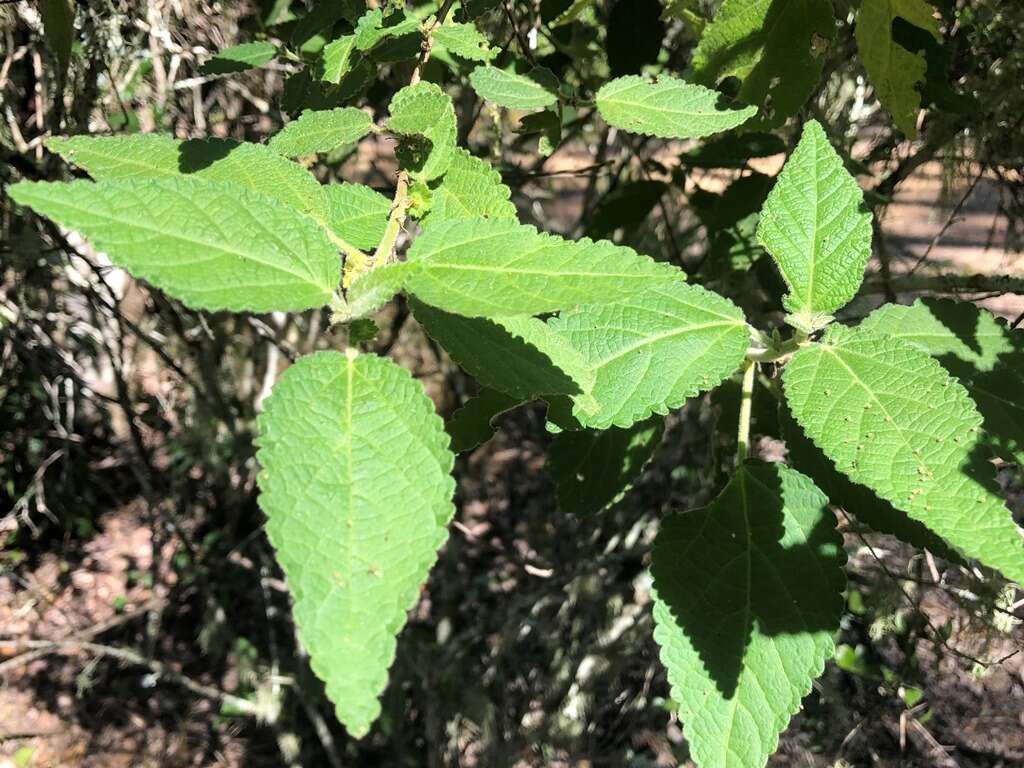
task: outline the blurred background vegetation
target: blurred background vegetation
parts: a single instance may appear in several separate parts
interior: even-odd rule
[[[14,207],[3,192],[14,180],[68,178],[76,173],[42,146],[48,135],[153,132],[262,141],[304,106],[351,100],[380,116],[411,70],[409,62],[387,63],[349,95],[321,87],[304,66],[343,23],[303,0],[228,2],[193,0],[0,2],[0,766],[670,766],[686,764],[687,752],[653,643],[645,557],[662,513],[707,502],[718,488],[732,449],[736,388],[693,401],[671,418],[663,443],[638,484],[603,514],[579,518],[559,511],[544,466],[544,412],[533,405],[506,414],[493,441],[458,458],[458,512],[451,537],[400,642],[381,721],[363,742],[351,742],[337,723],[294,638],[286,592],[268,548],[255,498],[254,418],[279,371],[298,355],[333,343],[323,311],[288,317],[197,313],[129,279],[74,235]],[[552,69],[573,91],[572,103],[551,127],[481,102],[467,85],[467,66],[440,51],[424,72],[456,98],[461,143],[499,168],[525,221],[568,236],[608,237],[673,263],[737,301],[760,323],[778,322],[779,279],[752,239],[755,212],[799,131],[798,121],[750,140],[661,143],[615,132],[596,119],[588,100],[607,77],[658,66],[684,75],[702,25],[719,4],[702,0],[600,0],[574,23],[552,27],[569,0],[463,0],[459,18],[473,18],[496,47]],[[879,220],[866,294],[845,316],[863,315],[882,299],[941,293],[974,300],[1020,325],[1024,304],[999,278],[1024,274],[1024,88],[1024,5],[1016,0],[937,0],[944,42],[905,41],[924,47],[929,65],[919,137],[906,142],[876,101],[857,57],[852,24],[857,2],[836,0],[837,38],[823,54],[825,73],[802,115],[820,117],[863,185]],[[772,765],[1008,766],[1024,764],[1024,610],[1015,593],[966,568],[863,529],[853,508],[838,513],[850,556],[849,612],[837,654],[782,742]],[[412,369],[447,417],[477,389],[396,303],[380,317],[376,348]],[[393,146],[379,137],[321,159],[313,168],[321,179],[366,183],[390,195],[394,185]],[[208,63],[217,50],[265,39],[287,52],[260,68],[228,73]],[[763,456],[782,455],[777,415],[762,397],[754,424]],[[1018,521],[1023,510],[1021,468],[1005,465],[1000,474]],[[70,36],[62,40],[44,20],[61,9],[71,17]],[[417,1],[408,6],[425,15],[437,4]]]

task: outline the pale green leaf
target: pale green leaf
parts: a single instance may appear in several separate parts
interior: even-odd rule
[[[611,125],[629,132],[666,138],[698,138],[737,127],[748,121],[757,111],[756,107],[730,104],[722,94],[699,85],[689,83],[669,75],[663,75],[654,80],[636,75],[629,75],[612,80],[600,88],[596,95],[597,107],[603,119]]]
[[[336,235],[357,248],[368,250],[375,248],[383,237],[392,201],[367,186],[345,182],[338,184],[330,184],[323,188],[327,203],[327,224]]]
[[[444,426],[451,437],[451,451],[457,454],[472,450],[491,439],[496,430],[495,422],[501,415],[522,404],[523,401],[496,390],[484,388],[453,413]]]
[[[972,303],[938,299],[922,299],[909,306],[885,305],[866,318],[860,326],[867,331],[897,337],[912,344],[936,358],[969,392],[983,418],[986,445],[1006,460],[1024,466],[1024,331],[1011,331],[1005,323]]]
[[[22,182],[9,188],[12,199],[87,237],[96,249],[106,252],[114,263],[195,308],[264,311],[296,311],[327,304],[341,277],[338,254],[314,220],[269,198],[234,184],[180,177],[139,180],[58,183]]]
[[[526,110],[552,106],[557,100],[558,81],[550,71],[543,68],[538,68],[526,74],[519,74],[490,66],[481,66],[473,70],[470,75],[470,82],[474,90],[483,98],[507,108]]]
[[[568,431],[558,434],[553,440],[548,451],[548,469],[555,484],[559,508],[566,512],[579,515],[595,514],[620,500],[639,477],[661,441],[665,422],[659,416],[623,429],[614,427],[603,431],[591,430]]]
[[[933,9],[925,0],[863,0],[857,19],[855,34],[860,56],[871,83],[881,104],[891,114],[896,125],[911,139],[917,135],[917,119],[922,97],[917,87],[925,81],[927,63],[921,52],[906,50],[893,39],[892,29],[895,19],[900,18],[932,35],[939,43],[942,39]]]
[[[267,41],[259,41],[237,45],[220,51],[200,67],[200,73],[205,74],[227,74],[239,72],[262,66],[270,62],[277,55],[277,48],[274,44]]]
[[[354,66],[353,58],[357,50],[355,46],[356,35],[343,35],[324,46],[321,53],[320,66],[318,73],[320,80],[338,85],[344,76],[350,73]]]
[[[322,185],[308,170],[262,145],[223,139],[212,139],[180,141],[158,134],[136,134],[127,136],[50,138],[45,145],[69,162],[85,170],[98,181],[155,178],[171,178],[185,175],[204,180],[235,183],[284,203],[319,220],[327,214]]]
[[[652,289],[683,282],[685,275],[673,266],[654,261],[628,248],[605,241],[569,241],[514,222],[487,220],[458,220],[443,222],[430,227],[411,245],[406,262],[375,269],[376,285],[399,285],[426,303],[460,315],[498,317],[542,314],[581,305],[626,299]]]
[[[462,317],[412,299],[410,305],[415,317],[427,334],[441,345],[456,363],[485,386],[502,392],[524,402],[543,395],[580,394],[592,384],[593,377],[584,370],[582,358],[562,340],[553,334],[549,326],[541,320],[532,317],[506,318],[500,322],[479,318]]]
[[[979,440],[981,418],[965,389],[931,357],[904,340],[835,325],[827,331],[821,343],[801,348],[784,369],[783,379],[792,414],[810,439],[833,461],[838,469],[930,528],[960,552],[1000,571],[1010,580],[1024,583],[1024,540],[994,488],[993,469]]]
[[[824,494],[805,476],[783,465],[750,461],[742,465],[718,498],[709,506],[668,517],[662,522],[652,554],[655,632],[692,757],[700,768],[761,768],[776,748],[780,731],[784,730],[834,651],[833,635],[838,631],[843,605],[845,554]]]
[[[362,738],[381,711],[378,698],[386,686],[388,669],[394,658],[396,639],[447,536],[446,525],[454,513],[451,471],[454,462],[441,421],[419,383],[404,370],[386,358],[326,351],[304,357],[283,374],[259,419],[260,505],[268,519],[266,530],[287,579],[299,634],[340,720],[352,735]]]
[[[603,429],[612,426],[627,427],[655,413],[663,415],[683,404],[690,397],[714,387],[737,370],[747,351],[750,335],[741,311],[725,298],[681,280],[671,284],[652,285],[631,298],[612,304],[594,304],[565,312],[550,321],[551,328],[583,356],[586,368],[594,374],[594,385],[587,391],[593,402],[577,398],[573,413],[583,426]]]
[[[392,132],[410,138],[399,147],[398,157],[403,166],[412,171],[414,176],[423,180],[431,180],[445,174],[455,153],[457,128],[454,107],[450,97],[435,84],[425,81],[401,89],[391,100],[388,127]]]
[[[862,192],[829,142],[820,124],[812,120],[806,123],[800,141],[785,166],[763,207],[757,231],[758,240],[774,258],[790,291],[782,302],[791,315],[790,322],[801,329],[809,331],[821,327],[831,319],[830,314],[847,303],[859,289],[871,250],[871,215],[864,205]]]
[[[803,105],[819,82],[825,53],[835,37],[835,19],[831,0],[725,0],[703,32],[692,61],[695,81],[713,87],[726,78],[736,78],[740,83],[735,97],[744,103],[755,105],[763,111],[751,122],[751,126],[768,127],[780,125]]]
[[[434,28],[431,33],[434,42],[439,44],[449,52],[461,58],[476,61],[489,61],[495,57],[499,51],[490,47],[487,38],[482,35],[474,25],[455,22],[448,22]]]
[[[502,183],[501,174],[486,161],[471,155],[465,149],[457,148],[450,164],[438,187],[432,190],[430,210],[423,220],[425,226],[448,220],[463,219],[478,219],[515,220],[517,215],[515,206],[510,200],[510,189]]]
[[[373,129],[372,119],[368,113],[353,107],[346,107],[327,110],[307,110],[272,137],[268,143],[270,149],[282,155],[290,157],[328,152],[343,146],[357,142]]]

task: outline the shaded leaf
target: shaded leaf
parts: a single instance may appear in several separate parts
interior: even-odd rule
[[[227,74],[244,71],[261,66],[273,60],[277,53],[277,47],[272,43],[265,41],[240,44],[220,51],[200,67],[200,74]]]
[[[423,81],[401,89],[391,100],[388,127],[394,133],[409,137],[398,149],[398,157],[403,167],[412,171],[415,177],[425,180],[432,180],[444,174],[452,161],[456,147],[456,117],[451,98],[433,83]]]
[[[451,437],[451,450],[457,454],[472,450],[490,440],[496,430],[495,422],[501,415],[522,404],[523,401],[493,389],[484,388],[453,413],[446,423],[446,430]]]

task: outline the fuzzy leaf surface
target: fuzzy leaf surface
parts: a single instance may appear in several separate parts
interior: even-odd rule
[[[510,201],[511,191],[502,181],[500,173],[485,160],[472,156],[464,149],[458,147],[453,155],[451,163],[440,183],[432,192],[430,210],[423,220],[425,225],[449,220],[464,219],[476,219],[515,220],[517,216],[515,205]]]
[[[843,607],[845,553],[825,496],[807,477],[783,465],[749,461],[742,465],[716,500],[706,507],[670,516],[663,521],[652,552],[655,633],[686,737],[699,768],[761,768],[775,749],[780,735],[834,652],[833,636],[838,630]]]
[[[738,369],[749,345],[749,331],[741,311],[730,301],[703,288],[680,281],[669,285],[653,285],[635,296],[617,303],[593,304],[562,313],[549,322],[556,335],[578,350],[595,379],[588,393],[597,405],[578,399],[573,411],[582,426],[603,429],[613,426],[626,428],[656,413],[663,415],[683,404],[690,397],[714,387]]]
[[[476,61],[486,62],[491,60],[498,54],[498,50],[491,48],[487,39],[473,24],[454,22],[449,21],[442,25],[435,27],[431,33],[434,42],[438,43],[451,53],[461,58]]]
[[[455,154],[457,128],[455,111],[451,98],[434,83],[422,81],[401,89],[391,101],[388,127],[393,133],[412,138],[399,146],[399,159],[403,166],[412,171],[413,175],[424,180],[431,180],[445,174]]]
[[[899,17],[932,35],[938,43],[942,39],[933,9],[925,0],[863,0],[857,18],[855,36],[861,59],[880,102],[892,116],[894,122],[911,140],[917,135],[917,118],[922,99],[917,87],[924,82],[927,69],[925,57],[919,52],[906,50],[894,40],[892,33],[893,22]]]
[[[865,209],[861,190],[846,170],[819,123],[812,120],[806,123],[800,141],[785,165],[763,207],[757,231],[758,240],[774,258],[789,289],[783,301],[793,324],[805,330],[814,330],[828,322],[830,314],[847,303],[859,289],[871,250],[871,214]]]
[[[865,330],[902,339],[933,356],[967,389],[982,415],[987,445],[1005,460],[1024,466],[1024,333],[1008,329],[1005,322],[971,303],[939,299],[920,299],[910,306],[885,305],[874,312],[860,324]]]
[[[599,89],[596,95],[597,107],[603,119],[611,125],[629,132],[666,138],[698,138],[737,127],[748,121],[757,111],[756,107],[727,104],[721,93],[696,84],[689,83],[669,75],[663,75],[654,80],[635,75],[629,75],[611,80]]]
[[[235,183],[320,219],[327,213],[322,186],[308,170],[260,144],[221,139],[179,141],[167,136],[152,134],[137,134],[122,136],[50,138],[46,146],[70,163],[85,170],[97,181],[179,177],[183,175],[196,179]]]
[[[490,66],[483,66],[475,68],[470,75],[470,81],[473,88],[480,96],[502,107],[525,110],[547,107],[556,104],[558,83],[551,71],[541,68],[534,70],[527,74],[519,74]]]
[[[572,514],[585,515],[598,513],[620,500],[639,477],[661,442],[664,430],[664,420],[658,416],[624,429],[614,427],[603,431],[589,430],[565,431],[555,436],[548,451],[548,469],[555,484],[559,509]]]
[[[356,35],[343,35],[325,45],[321,53],[318,74],[321,80],[334,84],[339,84],[345,76],[351,72],[354,66],[353,62],[356,52]]]
[[[429,336],[439,343],[460,366],[483,385],[524,401],[531,400],[542,395],[580,394],[592,384],[592,376],[585,370],[582,358],[541,320],[530,317],[506,318],[500,322],[482,318],[471,318],[449,313],[412,298],[410,303],[414,316]]]
[[[1006,578],[1018,582],[1024,581],[1024,541],[1001,498],[995,492],[993,470],[978,439],[982,420],[967,391],[927,354],[906,341],[863,330],[834,326],[827,331],[821,343],[800,349],[784,369],[783,381],[791,412],[808,437],[851,479],[865,486],[935,532],[963,554],[1001,571]]]
[[[697,82],[712,87],[727,78],[737,78],[740,83],[736,96],[741,102],[758,106],[763,112],[751,122],[761,128],[777,126],[801,107],[819,81],[824,54],[835,37],[835,21],[832,3],[827,0],[726,0],[705,28],[693,57],[693,71]]]
[[[373,124],[370,115],[362,110],[352,107],[342,107],[328,110],[307,110],[272,137],[268,143],[269,148],[282,155],[290,157],[328,152],[343,146],[357,142],[372,130]]]
[[[23,182],[9,188],[12,199],[87,237],[98,250],[105,251],[114,263],[194,308],[264,311],[297,311],[326,304],[341,279],[338,254],[314,219],[282,206],[274,199],[233,184],[180,177],[141,180],[61,183]]]
[[[409,250],[407,261],[373,270],[378,284],[399,285],[425,303],[465,316],[499,317],[543,314],[583,304],[618,301],[659,286],[683,282],[685,274],[670,265],[658,263],[628,248],[605,241],[569,241],[514,222],[487,220],[460,220],[439,223],[426,229]]]
[[[364,185],[343,182],[339,184],[330,184],[323,188],[327,203],[327,223],[335,234],[355,247],[366,250],[375,248],[383,237],[392,203],[387,197]]]
[[[443,425],[420,384],[404,370],[386,358],[326,351],[303,357],[281,376],[259,419],[260,505],[268,519],[266,530],[287,579],[300,638],[310,655],[312,669],[323,680],[339,719],[354,737],[363,737],[380,712],[378,698],[386,686],[388,670],[394,658],[396,639],[447,536],[446,526],[454,513],[451,471],[454,460]]]

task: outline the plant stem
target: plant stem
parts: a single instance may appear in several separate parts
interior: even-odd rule
[[[757,363],[751,360],[746,360],[744,369],[741,390],[741,397],[737,438],[737,465],[741,464],[749,456],[750,448],[750,428],[754,385],[757,368]]]

